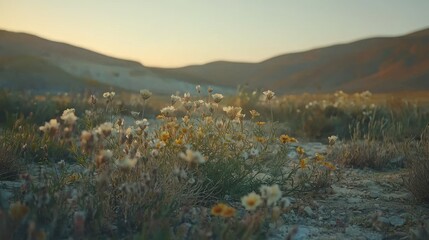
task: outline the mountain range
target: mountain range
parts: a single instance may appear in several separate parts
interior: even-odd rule
[[[220,61],[177,68],[161,68],[144,66],[138,62],[115,58],[64,43],[52,41],[28,34],[0,30],[0,88],[27,90],[49,92],[120,89],[126,91],[135,91],[145,88],[160,94],[169,94],[193,90],[198,83],[201,87],[213,86],[217,92],[233,94],[238,86],[245,86],[250,89],[274,89],[278,94],[293,93],[321,93],[342,90],[349,92],[369,90],[373,92],[390,92],[424,90],[429,90],[429,28],[413,33],[396,37],[377,37],[300,52],[280,55],[260,62],[251,63]]]

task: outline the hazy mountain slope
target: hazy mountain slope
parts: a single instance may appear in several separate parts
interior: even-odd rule
[[[76,77],[67,73],[61,69],[40,58],[29,56],[7,56],[5,57],[0,57],[0,88],[4,88],[18,90],[23,89],[35,91],[47,91],[64,92],[73,91],[96,90],[100,91],[105,90],[109,90],[109,86],[93,80]],[[61,82],[57,80],[61,78]]]
[[[91,79],[106,85],[118,87],[132,91],[136,91],[145,88],[157,93],[169,94],[179,91],[187,91],[194,88],[196,83],[182,77],[168,76],[156,73],[137,62],[114,58],[67,44],[52,41],[28,34],[24,33],[18,33],[0,30],[0,57],[4,59],[26,56],[45,61],[42,65],[49,64],[43,72],[48,76],[56,76],[55,79],[51,77],[45,77],[52,86],[52,92],[58,89],[53,85],[69,84],[74,78],[83,79]],[[8,81],[15,81],[17,77],[19,81],[27,81],[32,84],[26,85],[22,85],[23,89],[32,89],[34,81],[41,81],[40,72],[33,72],[34,69],[29,66],[27,61],[26,67],[20,69],[19,75],[8,72],[10,69],[2,67],[4,63],[0,66],[3,83],[6,79],[6,75]],[[46,85],[44,89],[49,89],[50,85]],[[82,87],[76,87],[77,90]]]

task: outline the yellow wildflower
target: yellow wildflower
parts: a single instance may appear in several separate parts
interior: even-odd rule
[[[324,156],[318,153],[316,153],[315,156],[315,160],[318,161],[322,161],[326,158]]]
[[[222,203],[219,203],[215,205],[211,208],[211,214],[215,216],[221,216],[224,211],[228,206],[227,205]]]
[[[163,142],[167,142],[170,137],[170,133],[166,131],[163,131],[160,135],[160,140],[165,141]]]
[[[241,198],[242,205],[244,206],[246,210],[251,211],[257,210],[256,209],[257,207],[262,204],[262,200],[261,196],[255,193],[256,192],[251,192],[251,193]]]
[[[296,138],[291,137],[285,134],[284,134],[280,136],[280,141],[283,143],[289,143],[296,142],[294,143],[298,142]]]
[[[300,162],[300,168],[302,168],[303,169],[307,167],[307,160],[309,159],[305,158],[303,159],[301,159]]]
[[[268,140],[264,137],[256,137],[256,141],[261,142],[259,143],[264,143]]]
[[[16,221],[19,221],[26,216],[29,210],[29,208],[25,205],[20,202],[15,202],[10,205],[10,208],[9,213],[12,219]]]
[[[235,216],[236,210],[235,208],[231,207],[227,207],[227,209],[226,207],[222,213],[222,217],[225,217],[226,218]]]
[[[250,112],[252,119],[256,118],[256,117],[260,116],[260,113],[255,110],[251,110]]]
[[[266,123],[267,122],[259,121],[255,123],[259,126],[260,126],[260,127],[265,125]]]
[[[305,154],[305,150],[300,146],[299,145],[296,149],[296,152],[300,155],[304,155]]]
[[[322,162],[322,166],[323,164],[327,169],[332,171],[336,170],[336,167],[332,164],[328,162],[324,161],[326,162]]]

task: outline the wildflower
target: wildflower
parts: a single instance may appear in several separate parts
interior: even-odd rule
[[[75,115],[75,109],[73,108],[69,109],[64,110],[62,115],[61,118],[65,123],[65,124],[72,125],[75,123],[78,118]]]
[[[328,136],[329,145],[331,145],[331,146],[335,144],[338,138],[338,137],[333,135],[329,137]]]
[[[187,125],[188,124],[190,119],[188,115],[185,115],[182,119],[183,122]]]
[[[201,86],[199,85],[196,86],[196,90],[199,94],[201,91]]]
[[[11,204],[10,207],[9,213],[11,217],[14,221],[19,221],[24,218],[27,214],[29,210],[29,208],[25,205],[20,202],[15,202]]]
[[[165,145],[166,147],[166,143],[163,141],[158,140],[160,139],[155,139],[151,141],[150,140],[149,145],[153,148],[155,148],[160,149],[164,147]]]
[[[289,143],[296,142],[294,143],[299,142],[296,139],[285,134],[284,134],[280,136],[280,141],[283,143]]]
[[[255,110],[251,110],[250,112],[252,119],[256,118],[256,117],[260,116],[260,113]]]
[[[58,130],[60,125],[56,119],[52,119],[48,122],[50,123],[46,122],[45,123],[45,124],[46,125],[38,127],[40,128],[38,129],[46,134],[55,135],[55,134]]]
[[[209,103],[205,103],[205,107],[209,110],[210,113],[213,113],[215,109],[215,105],[216,107],[215,103],[213,103],[207,102]]]
[[[224,122],[220,119],[218,119],[215,124],[217,128],[223,128],[224,124]]]
[[[192,102],[185,102],[183,105],[186,110],[189,111],[191,110],[194,105],[194,103]]]
[[[264,137],[257,136],[256,139],[257,142],[264,143],[268,140]]]
[[[140,90],[140,96],[141,96],[143,100],[147,100],[148,99],[152,96],[152,92],[148,91],[150,90],[144,89],[142,90]]]
[[[124,158],[126,159],[117,160],[115,161],[118,166],[123,169],[125,169],[125,170],[134,168],[137,162],[137,158],[131,158],[128,156]]]
[[[275,184],[271,186],[263,185],[260,188],[260,190],[262,198],[267,200],[267,205],[270,206],[277,202],[281,197],[282,195],[282,193],[278,185],[276,184]]]
[[[185,102],[187,102],[191,99],[189,98],[191,97],[189,92],[185,92],[187,93],[184,93],[184,96],[182,100]]]
[[[237,107],[230,106],[226,107],[223,107],[223,111],[225,111],[229,119],[232,120],[236,119],[239,114],[241,114],[242,109],[241,107]]]
[[[160,135],[160,139],[165,142],[167,142],[170,137],[170,133],[166,131],[163,131]]]
[[[95,140],[95,138],[93,134],[91,132],[84,130],[81,134],[81,146],[84,152],[88,152],[93,148]]]
[[[324,161],[323,163],[322,161],[322,165],[324,165],[327,169],[332,171],[336,170],[336,167],[332,164],[328,162]]]
[[[138,120],[135,122],[138,127],[143,130],[148,126],[149,126],[149,122],[146,118],[142,120]]]
[[[224,210],[222,214],[223,215],[221,216],[226,218],[235,216],[236,210],[236,209],[232,207],[228,207],[225,209]]]
[[[304,155],[305,153],[304,147],[303,149],[301,146],[299,146],[296,148],[296,152],[300,155]]]
[[[240,113],[236,115],[238,116],[233,120],[235,121],[242,122],[244,120],[245,116],[245,114],[243,114]]]
[[[187,149],[186,152],[186,154],[182,152],[180,154],[179,152],[179,157],[187,162],[192,164],[196,164],[200,163],[201,164],[206,162],[206,160],[205,158],[200,152],[196,151],[192,151],[191,149]]]
[[[182,146],[184,142],[182,137],[179,138],[174,141],[175,145],[181,146],[181,144]]]
[[[211,210],[211,214],[215,216],[219,216],[227,218],[229,217],[233,217],[234,216],[236,211],[233,207],[229,207],[228,205],[221,203],[217,203],[219,204],[214,205]]]
[[[194,101],[195,108],[197,109],[203,105],[204,103],[204,101],[200,99],[201,100],[198,100]]]
[[[97,167],[100,167],[104,165],[109,162],[113,155],[112,151],[110,150],[101,150],[98,156],[96,157],[95,162]]]
[[[255,148],[251,148],[249,153],[251,157],[257,157],[259,154],[259,150]]]
[[[167,106],[169,107],[165,107],[160,110],[161,114],[162,114],[166,117],[171,117],[175,111],[176,109],[175,110],[174,106]]]
[[[225,97],[221,94],[217,93],[216,94],[212,94],[212,97],[215,103],[217,103],[221,102],[221,100]]]
[[[113,129],[113,124],[110,122],[106,122],[102,124],[98,127],[97,133],[101,135],[101,136],[108,137],[111,133]]]
[[[372,94],[371,92],[367,90],[368,91],[365,91],[361,93],[360,94],[361,97],[364,98],[369,98],[373,95]]]
[[[115,92],[111,91],[113,92],[107,92],[103,93],[103,98],[105,98],[109,101],[111,101],[115,95]]]
[[[255,123],[260,127],[265,125],[266,123],[267,122],[259,121]]]
[[[123,126],[124,124],[124,119],[122,118],[118,118],[116,122],[115,123],[115,128],[119,128]]]
[[[92,94],[91,96],[90,94],[90,97],[88,101],[89,104],[95,105],[97,101],[97,100],[96,96]]]
[[[171,95],[171,103],[173,106],[176,102],[181,101],[181,97],[176,95]]]
[[[268,91],[264,91],[263,93],[268,101],[269,101],[274,97],[275,93],[270,90],[266,90]]]
[[[214,205],[211,210],[211,214],[215,216],[221,216],[223,212],[227,207],[227,205],[222,203],[217,203],[219,204]]]
[[[300,162],[300,168],[304,169],[305,168],[307,167],[307,158],[303,158],[305,159],[301,159]]]
[[[76,173],[74,173],[70,175],[65,178],[65,182],[66,184],[70,184],[80,179],[80,175]]]
[[[212,117],[210,116],[206,117],[205,116],[204,120],[207,125],[209,125],[213,124],[214,121]]]
[[[256,192],[251,192],[251,193],[241,198],[242,205],[244,206],[246,210],[251,211],[257,210],[256,209],[257,207],[262,204],[262,200],[261,196],[255,193]]]
[[[318,153],[316,153],[315,156],[315,160],[318,161],[322,161],[326,158],[324,156]]]

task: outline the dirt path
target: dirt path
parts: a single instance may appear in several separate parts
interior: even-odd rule
[[[295,228],[296,234],[293,239],[423,239],[429,239],[429,236],[418,236],[423,234],[420,224],[429,220],[429,206],[416,202],[411,195],[405,188],[402,179],[406,173],[404,169],[393,170],[388,172],[379,172],[371,170],[345,169],[344,176],[340,181],[333,185],[331,193],[315,196],[313,200],[294,200],[299,207],[283,215],[284,224],[276,229],[271,239],[285,239],[289,232]]]

